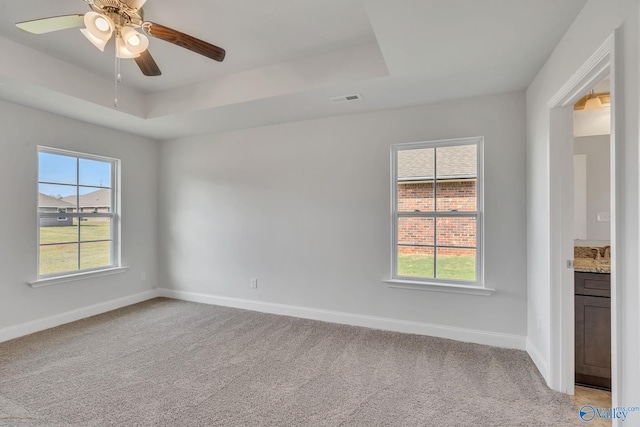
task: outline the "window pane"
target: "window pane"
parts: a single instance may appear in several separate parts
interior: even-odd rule
[[[95,188],[81,187],[79,188],[80,194],[79,202],[82,212],[95,213],[107,213],[111,212],[111,189],[102,189],[96,190]]]
[[[476,190],[477,182],[474,178],[467,180],[439,180],[437,186],[437,209],[439,212],[464,211],[477,211],[477,195]]]
[[[412,182],[399,182],[397,190],[398,204],[398,212],[429,212],[434,210],[434,202],[433,181],[425,182],[414,183]]]
[[[98,242],[94,243],[80,243],[80,257],[81,255],[80,265],[81,269],[86,269],[110,266],[111,264],[111,242]]]
[[[436,154],[437,179],[450,179],[473,178],[477,178],[477,145],[463,145],[443,147],[438,147]]]
[[[39,184],[38,205],[38,212],[74,212],[76,204],[75,201],[75,195],[78,188],[74,186],[43,184]]]
[[[398,211],[404,212],[423,211],[434,211],[433,191],[434,169],[434,157],[435,149],[431,148],[424,149],[402,150],[397,152]]]
[[[39,232],[40,236],[40,244],[65,243],[78,242],[78,219],[69,217],[59,216],[60,217],[40,218],[40,228]]]
[[[79,159],[79,185],[88,186],[111,187],[111,162],[93,160],[83,159]]]
[[[446,279],[466,281],[476,281],[476,249],[466,249],[438,248],[436,260],[437,272],[437,278],[442,279]]]
[[[71,244],[65,244],[50,246],[41,246],[40,249],[39,272],[40,275],[55,273],[60,273],[76,271],[78,268],[78,245],[75,243]]]
[[[398,238],[397,240],[399,245],[434,245],[434,218],[414,217],[400,217],[398,220]]]
[[[397,273],[398,276],[429,278],[434,278],[434,249],[431,247],[405,246],[398,246]]]
[[[475,217],[469,218],[449,218],[437,218],[437,246],[453,246],[476,247],[476,232],[477,222]]]
[[[80,225],[80,238],[81,242],[103,240],[111,240],[111,218],[82,218]]]
[[[438,147],[436,153],[437,197],[437,211],[477,211],[476,179],[477,175],[477,145],[473,145],[466,145],[443,147]]]
[[[42,152],[39,152],[39,163],[38,161],[39,173],[38,178],[40,182],[45,182],[69,184],[77,184],[77,159],[73,157]]]

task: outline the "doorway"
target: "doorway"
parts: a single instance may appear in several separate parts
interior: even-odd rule
[[[610,106],[610,77],[598,83],[574,105],[573,120],[573,223],[574,247],[575,383],[581,386],[611,390],[611,290],[610,286],[611,260],[611,183],[610,146],[611,123]]]
[[[616,96],[617,82],[621,81],[617,75],[615,48],[616,32],[585,62],[548,103],[550,114],[549,166],[550,200],[550,244],[549,248],[550,272],[550,317],[551,321],[550,362],[550,386],[554,389],[572,395],[575,389],[575,304],[574,260],[573,173],[573,106],[585,94],[598,83],[610,75],[611,95],[611,128],[610,151],[611,195],[610,221],[611,239],[611,325],[611,386],[614,405],[619,382],[617,337],[618,325],[617,293],[619,285],[616,280],[616,257],[618,253],[617,222],[616,212],[621,201],[616,193],[616,165],[625,160],[616,158],[616,130],[622,128],[622,123],[616,113],[620,111]]]

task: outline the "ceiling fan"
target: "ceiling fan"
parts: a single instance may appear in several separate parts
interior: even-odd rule
[[[148,35],[174,44],[220,62],[224,60],[226,53],[224,49],[194,37],[153,22],[145,21],[142,7],[147,0],[83,0],[92,10],[84,14],[64,15],[33,20],[17,23],[17,27],[25,31],[35,34],[43,34],[60,30],[84,26],[81,31],[89,41],[102,51],[115,34],[116,52],[117,58],[133,58],[145,76],[161,76],[161,71],[147,49],[149,44]]]

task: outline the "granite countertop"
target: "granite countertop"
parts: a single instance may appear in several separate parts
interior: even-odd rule
[[[610,254],[605,251],[606,246],[601,248],[587,247],[574,247],[574,272],[603,273],[610,274],[611,270],[611,261]]]
[[[602,273],[611,273],[611,266],[610,259],[602,259],[598,260],[591,258],[575,258],[574,263],[574,271],[577,272]]]

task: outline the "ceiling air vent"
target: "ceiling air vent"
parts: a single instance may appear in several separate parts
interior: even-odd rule
[[[358,94],[352,94],[354,95],[349,95],[341,96],[330,98],[330,101],[334,103],[341,103],[353,101],[358,101],[362,99],[362,97]]]

